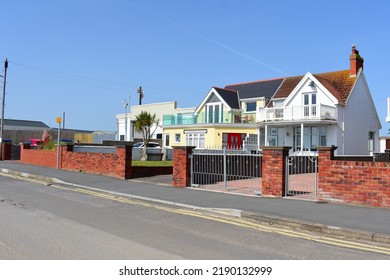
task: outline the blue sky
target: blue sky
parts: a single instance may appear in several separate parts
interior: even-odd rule
[[[9,61],[5,118],[39,120],[51,126],[56,127],[56,117],[66,112],[66,128],[116,131],[115,114],[124,112],[122,101],[130,95],[131,105],[137,104],[138,99],[136,91],[140,85],[145,89],[143,103],[177,101],[179,107],[197,107],[213,85],[224,87],[228,84],[288,76],[348,69],[352,43],[356,45],[364,60],[364,70],[383,128],[380,134],[385,135],[390,127],[385,121],[386,113],[386,99],[390,94],[389,78],[390,70],[390,2],[386,0],[376,1],[333,1],[197,0],[180,1],[176,0],[157,1],[137,0],[34,0],[20,0],[10,1],[0,0],[1,13],[0,20],[1,31],[0,48],[1,68],[6,57]]]

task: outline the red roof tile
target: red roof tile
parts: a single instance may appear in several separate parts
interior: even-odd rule
[[[350,77],[350,70],[342,70],[340,71],[331,72],[316,74],[313,75],[341,104],[345,104],[349,96],[356,81],[356,76]],[[279,89],[276,93],[273,98],[287,98],[298,84],[304,76],[286,77]]]

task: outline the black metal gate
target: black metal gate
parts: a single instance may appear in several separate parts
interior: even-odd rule
[[[260,154],[252,154],[245,150],[226,149],[226,147],[222,149],[195,149],[193,152],[191,162],[191,186],[222,191],[261,195],[261,180],[262,158]]]
[[[318,167],[317,163],[318,161],[318,156],[315,154],[310,154],[307,152],[299,152],[294,155],[287,156],[286,163],[286,195],[290,197],[294,197],[304,199],[314,199],[317,197]]]

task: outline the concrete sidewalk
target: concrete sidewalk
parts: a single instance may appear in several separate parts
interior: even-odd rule
[[[93,188],[148,200],[158,200],[163,203],[174,204],[182,204],[191,207],[222,209],[234,209],[233,213],[239,213],[243,217],[247,217],[264,222],[330,234],[390,244],[390,209],[365,207],[330,203],[318,203],[314,201],[309,201],[281,198],[268,198],[236,195],[209,191],[202,191],[191,188],[178,189],[170,186],[171,176],[161,176],[129,180],[125,180],[104,176],[60,170],[38,166],[23,164],[16,161],[0,161],[0,174],[5,173],[21,177],[27,177],[53,183],[59,180],[65,183]]]

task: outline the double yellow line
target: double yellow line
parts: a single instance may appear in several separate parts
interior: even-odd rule
[[[144,202],[140,200],[132,199],[101,192],[80,188],[71,188],[54,185],[50,186],[56,188],[63,190],[76,192],[126,204],[137,205],[153,208],[164,211],[179,214],[200,218],[223,223],[264,232],[280,234],[286,236],[303,239],[320,243],[330,245],[346,248],[359,250],[381,254],[390,255],[390,248],[377,246],[351,241],[316,235],[311,235],[306,233],[263,225],[250,221],[236,218],[208,215],[203,214],[198,211],[186,209],[174,208],[152,203]]]

